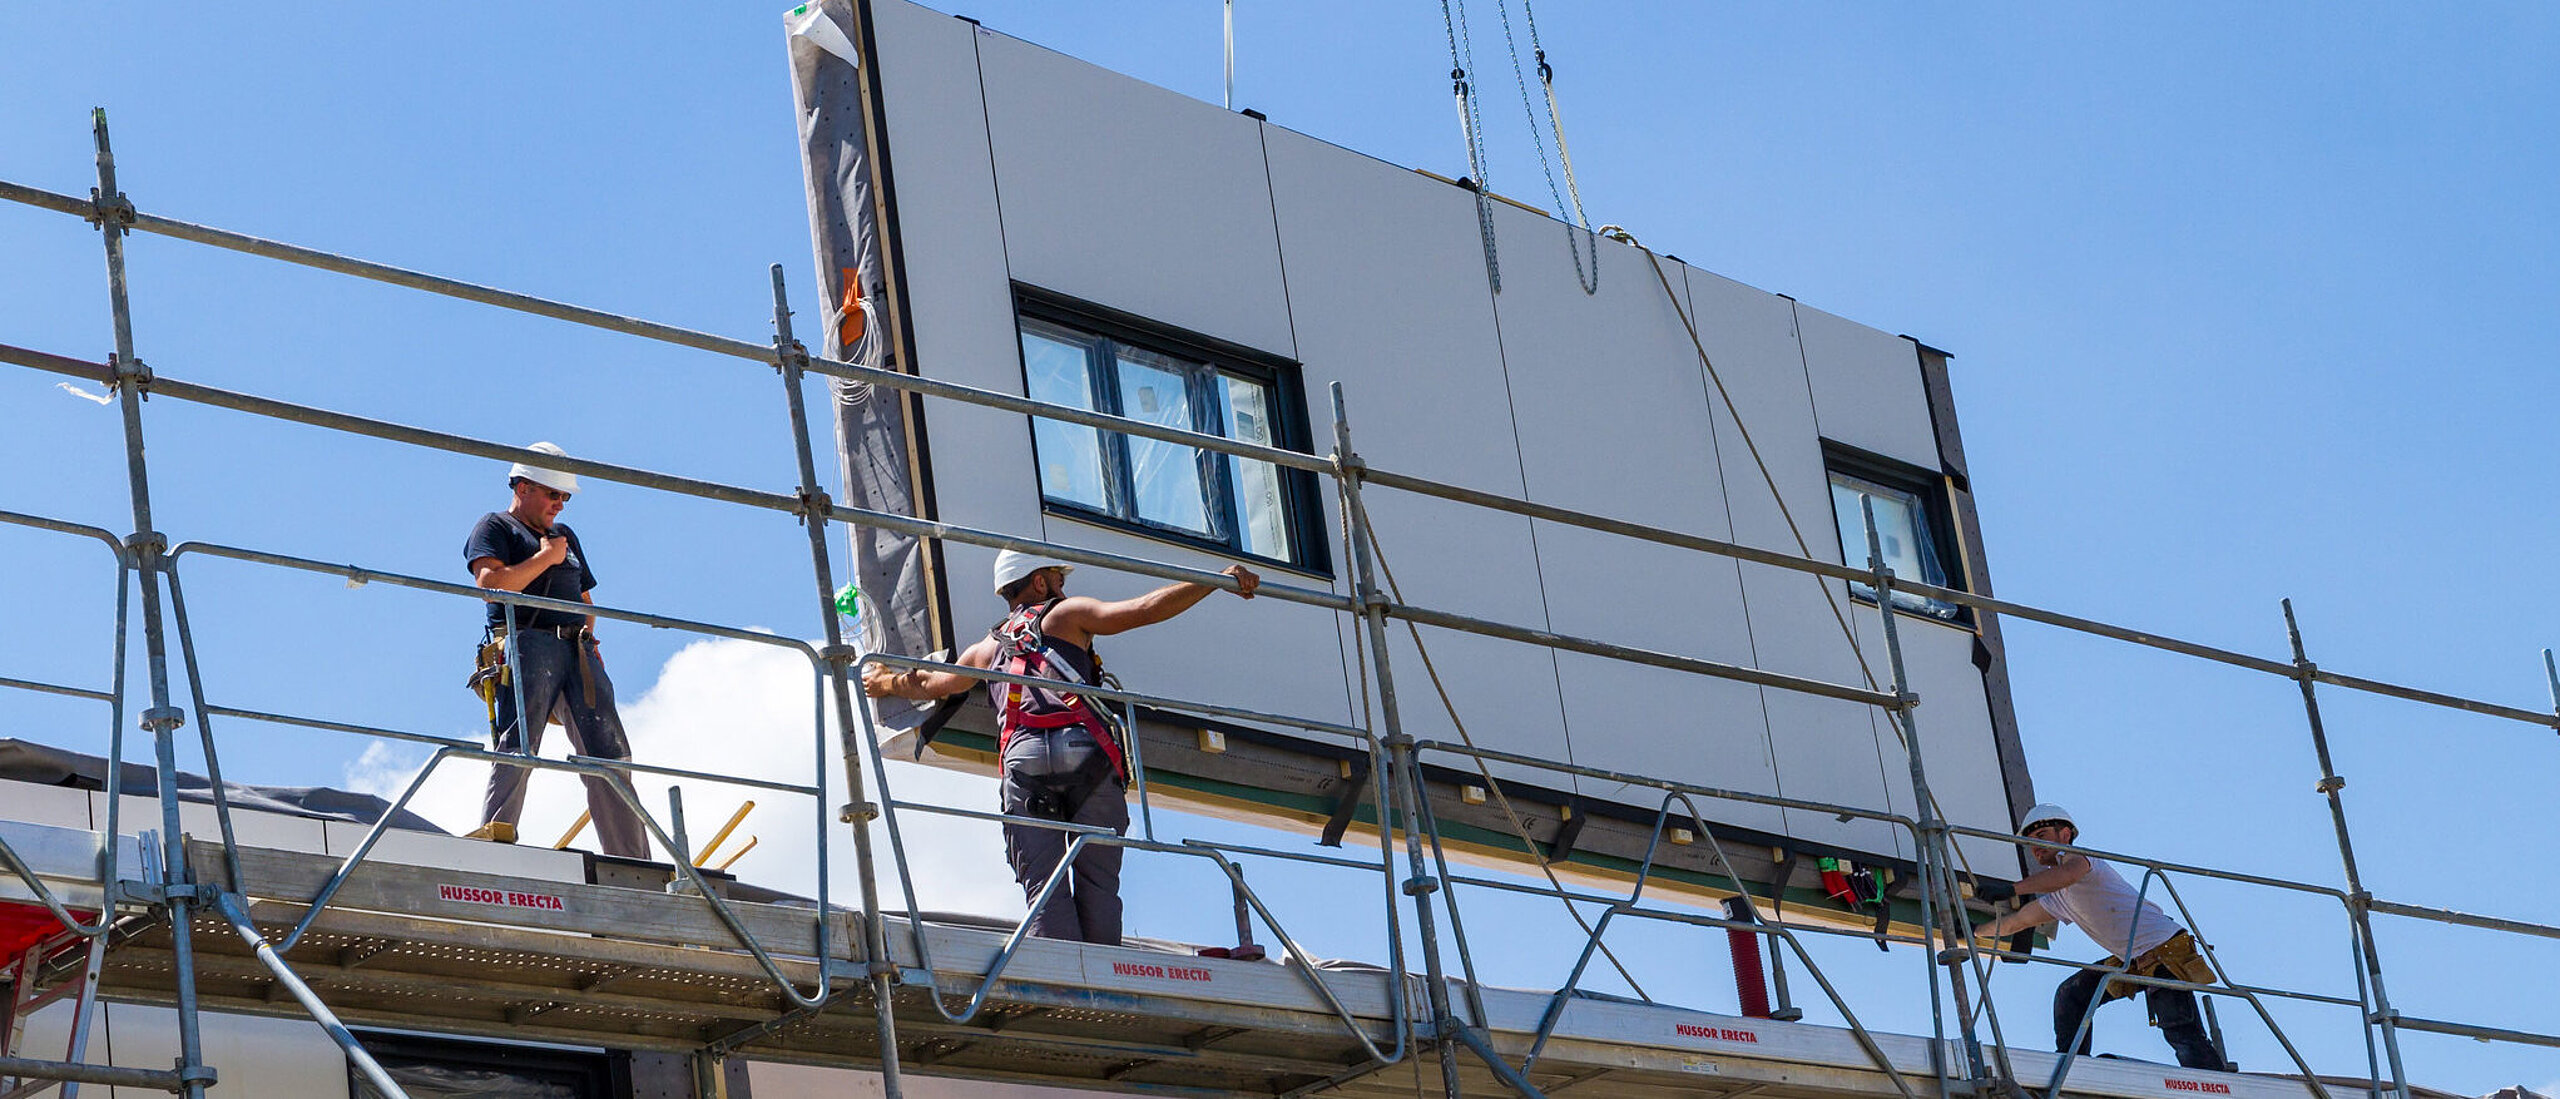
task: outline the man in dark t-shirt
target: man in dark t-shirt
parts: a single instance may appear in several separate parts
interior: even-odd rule
[[[497,686],[493,738],[496,752],[538,755],[541,733],[551,720],[536,720],[529,737],[523,734],[520,711],[564,721],[577,754],[627,760],[632,755],[594,639],[592,615],[546,607],[488,603],[488,635],[507,639],[516,675]],[[510,468],[508,482],[513,498],[508,511],[485,514],[472,529],[464,550],[466,564],[478,586],[565,601],[593,603],[589,592],[596,582],[576,534],[555,519],[579,486],[574,475],[518,462]],[[590,815],[606,854],[645,859],[650,853],[649,837],[638,816],[605,778],[586,776]],[[493,765],[484,803],[484,823],[472,837],[514,843],[529,769]],[[557,445],[538,441],[528,449],[565,457]]]

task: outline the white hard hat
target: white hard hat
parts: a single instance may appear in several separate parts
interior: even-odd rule
[[[1065,561],[1004,549],[998,554],[992,572],[995,591],[1000,595],[1008,588],[1042,569],[1049,568],[1071,571],[1076,566]]]
[[[575,494],[579,491],[578,481],[573,474],[519,462],[511,465],[508,475],[510,481],[521,478],[560,492]],[[566,452],[557,445],[547,441],[531,443],[527,449],[554,456],[567,457]]]
[[[2050,803],[2039,803],[2030,808],[2022,819],[2020,827],[2021,835],[2039,823],[2058,822],[2071,827],[2077,833],[2077,826],[2070,813],[2061,806]]]

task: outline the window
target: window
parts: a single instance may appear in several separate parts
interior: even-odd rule
[[[1961,578],[1948,567],[1955,561],[1952,545],[1943,539],[1952,524],[1942,479],[1921,469],[1825,441],[1824,445],[1836,526],[1848,565],[1864,568],[1870,556],[1862,501],[1871,501],[1882,556],[1897,580],[1913,580],[1941,587],[1962,588]],[[1951,621],[1962,621],[1964,609],[1956,604],[1898,589],[1893,598],[1898,609]],[[1851,581],[1853,595],[1871,603],[1876,597],[1873,585]]]
[[[1230,554],[1322,573],[1327,564],[1312,475],[1262,461],[1036,417],[1031,422],[1042,500],[1048,509]],[[1295,366],[1203,337],[1168,331],[1139,320],[1021,288],[1019,335],[1028,397],[1241,441],[1305,450]]]

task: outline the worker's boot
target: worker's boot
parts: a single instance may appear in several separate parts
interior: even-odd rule
[[[515,825],[507,822],[491,821],[468,833],[464,838],[490,841],[503,844],[513,844],[517,842],[517,829]]]

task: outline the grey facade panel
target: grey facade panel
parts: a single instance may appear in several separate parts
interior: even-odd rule
[[[1780,497],[1813,556],[1837,561],[1823,440],[1938,470],[1939,436],[1911,343],[1666,260],[1667,294],[1641,251],[1603,241],[1599,292],[1584,292],[1556,221],[1497,203],[1505,285],[1487,284],[1472,193],[894,0],[872,0],[883,50],[914,50],[920,59],[881,64],[897,194],[910,196],[888,235],[903,243],[919,370],[1011,393],[1023,390],[1012,297],[1022,285],[1297,363],[1315,451],[1330,446],[1328,383],[1345,384],[1358,450],[1376,467],[1793,553]],[[1376,489],[1367,498],[1408,603],[1862,687],[1884,678],[1872,611],[1834,581]],[[1890,729],[1861,706],[1427,629],[1423,635],[1465,728],[1485,747],[1687,782],[1911,812],[1908,773]],[[1112,668],[1140,690],[1342,722],[1364,714],[1350,617],[1301,606],[1213,597],[1176,622],[1105,641]],[[953,520],[1211,569],[1225,557],[1043,507],[1025,419],[933,402],[935,503]],[[1930,708],[1971,706],[1979,720],[1933,719],[1923,728],[1942,802],[1967,824],[2004,820],[2015,777],[1965,629],[1914,621],[1915,687]],[[1179,721],[1149,728],[1149,759],[1223,782],[1315,793],[1336,788],[1329,749],[1284,734],[1223,757],[1198,754]],[[1703,805],[1715,823],[1767,840],[1900,859],[1910,848],[1888,828],[1818,813]],[[1389,642],[1408,728],[1427,739],[1456,736],[1402,628]],[[1554,823],[1554,800],[1578,795],[1596,810],[1649,819],[1657,795],[1513,771],[1505,781],[1545,787],[1530,815]],[[951,546],[949,597],[961,635],[996,617],[997,599],[978,582],[990,553]],[[1143,592],[1153,581],[1084,569],[1075,590],[1107,597]],[[1740,416],[1726,409],[1680,316],[1686,309]],[[1345,563],[1287,580],[1346,591]],[[1322,763],[1312,771],[1286,762],[1291,743]],[[1336,531],[1329,489],[1316,520]],[[1857,621],[1864,663],[1839,619]]]

